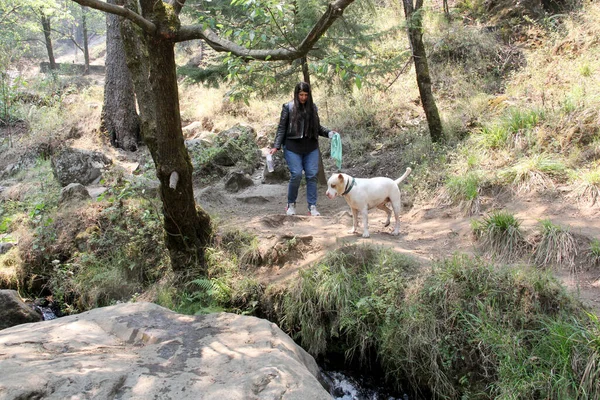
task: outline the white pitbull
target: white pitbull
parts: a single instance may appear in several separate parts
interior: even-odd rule
[[[401,177],[395,180],[386,177],[364,178],[355,178],[343,173],[334,173],[328,180],[328,187],[326,194],[328,198],[333,199],[338,195],[343,196],[350,207],[353,215],[353,228],[348,233],[356,233],[358,230],[358,213],[361,212],[363,223],[363,238],[369,237],[368,224],[368,210],[377,207],[387,213],[387,220],[385,226],[389,226],[391,217],[391,211],[385,204],[389,202],[392,206],[395,218],[395,227],[392,235],[398,235],[400,226],[399,215],[401,208],[401,195],[398,186],[413,170],[409,167]]]

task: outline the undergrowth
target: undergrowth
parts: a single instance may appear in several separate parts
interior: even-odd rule
[[[568,296],[562,286],[547,273],[531,268],[499,268],[480,259],[459,255],[437,263],[429,274],[416,278],[414,260],[387,250],[364,246],[348,246],[328,255],[325,259],[301,273],[285,298],[282,325],[299,340],[314,356],[343,347],[347,358],[380,363],[389,382],[397,386],[411,387],[417,397],[486,399],[511,398],[573,398],[585,393],[598,393],[598,386],[594,379],[600,375],[597,366],[599,343],[595,335],[600,327],[598,320],[582,311],[581,305]]]

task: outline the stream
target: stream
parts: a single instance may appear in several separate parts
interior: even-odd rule
[[[333,399],[338,400],[410,400],[407,394],[398,395],[389,393],[387,389],[380,387],[370,382],[366,379],[359,377],[353,376],[349,373],[338,371],[327,371],[321,370],[322,374],[329,384],[329,391]]]

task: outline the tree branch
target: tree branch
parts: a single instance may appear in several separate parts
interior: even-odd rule
[[[234,55],[239,57],[251,59],[276,61],[279,60],[289,60],[298,58],[306,54],[312,49],[314,45],[324,34],[331,25],[341,16],[343,12],[354,0],[336,0],[328,5],[328,9],[307,35],[298,47],[294,49],[279,49],[251,50],[218,36],[215,32],[210,29],[204,29],[199,25],[183,27],[179,30],[174,39],[177,42],[185,41],[195,39],[204,39],[214,50],[222,52],[230,52]]]
[[[83,6],[87,6],[99,10],[120,16],[130,20],[142,28],[146,33],[154,34],[157,29],[156,25],[141,16],[122,6],[114,5],[97,0],[71,0]]]
[[[297,48],[267,49],[253,50],[237,44],[221,37],[211,29],[206,29],[201,25],[185,26],[176,31],[171,39],[175,42],[179,42],[196,39],[202,39],[215,50],[221,52],[229,52],[236,56],[249,59],[277,61],[282,60],[292,60],[306,55],[334,22],[342,15],[344,10],[355,0],[336,0],[329,4],[327,10],[307,35]],[[71,0],[79,4],[120,16],[130,20],[139,26],[148,34],[157,34],[157,26],[140,15],[120,6],[110,4],[97,0]],[[177,14],[185,4],[185,0],[167,0],[173,6]]]
[[[173,7],[176,14],[177,15],[179,15],[184,5],[186,0],[169,0],[168,3],[169,4]]]

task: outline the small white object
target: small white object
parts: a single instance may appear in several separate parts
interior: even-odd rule
[[[267,168],[269,172],[273,172],[274,170],[274,164],[273,159],[271,154],[267,154],[266,157]]]

